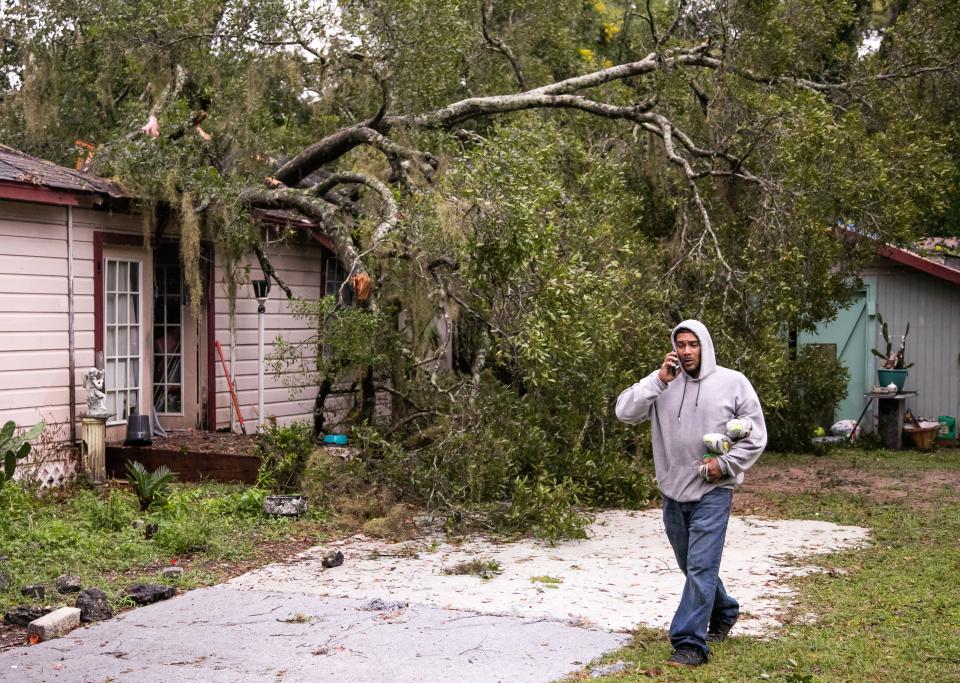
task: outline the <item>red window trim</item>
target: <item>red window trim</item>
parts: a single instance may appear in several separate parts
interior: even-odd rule
[[[94,306],[95,322],[94,347],[95,355],[104,351],[104,335],[103,328],[104,320],[103,263],[105,246],[122,246],[143,247],[143,236],[129,234],[95,231],[93,235],[94,255]],[[216,431],[216,413],[215,354],[214,342],[215,334],[215,251],[211,245],[205,243],[201,248],[206,258],[207,290],[207,298],[208,302],[206,319],[207,355],[206,361],[207,369],[207,408],[205,418],[207,431]],[[149,285],[152,291],[152,281]]]

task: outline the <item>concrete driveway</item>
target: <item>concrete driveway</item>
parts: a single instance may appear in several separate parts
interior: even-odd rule
[[[599,514],[587,540],[566,542],[552,546],[532,541],[502,544],[479,538],[455,545],[440,537],[393,544],[357,536],[338,543],[347,560],[338,568],[321,567],[322,547],[249,573],[220,586],[192,591],[169,601],[131,611],[58,640],[0,654],[0,680],[41,681],[309,681],[315,680],[386,681],[551,681],[581,670],[593,659],[625,643],[633,626],[667,627],[684,582],[663,533],[659,512],[612,511]],[[729,589],[749,613],[734,633],[760,635],[778,627],[777,614],[790,596],[783,579],[812,570],[789,562],[785,558],[827,552],[864,543],[869,530],[813,521],[778,521],[733,517],[721,572]],[[459,563],[476,558],[498,562],[502,572],[490,579],[443,573]]]

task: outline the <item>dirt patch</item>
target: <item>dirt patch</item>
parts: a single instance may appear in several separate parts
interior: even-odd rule
[[[745,482],[734,497],[733,512],[740,515],[781,516],[783,509],[769,496],[807,494],[819,495],[837,493],[860,495],[868,502],[879,504],[892,503],[903,504],[913,509],[929,510],[935,502],[960,502],[960,470],[926,470],[908,469],[896,474],[876,469],[866,469],[856,463],[826,459],[814,459],[804,464],[776,465],[776,456],[772,455],[764,462],[759,463],[746,474]]]
[[[167,438],[155,438],[151,445],[152,449],[185,452],[220,453],[231,455],[253,455],[254,443],[254,437],[250,435],[235,434],[227,432],[210,432],[191,430],[169,432]]]

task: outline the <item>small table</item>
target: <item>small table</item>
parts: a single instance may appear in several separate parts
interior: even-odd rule
[[[890,449],[903,449],[902,437],[906,399],[918,396],[917,392],[907,391],[898,393],[878,392],[869,392],[864,394],[864,398],[868,401],[864,413],[875,398],[878,404],[878,434],[884,447]]]

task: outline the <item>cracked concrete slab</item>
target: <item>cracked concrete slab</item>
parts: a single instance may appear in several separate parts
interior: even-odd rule
[[[72,632],[68,637],[0,654],[0,680],[35,681],[168,683],[172,681],[226,682],[336,680],[378,682],[450,681],[481,683],[504,681],[551,681],[577,670],[598,655],[626,643],[627,636],[540,619],[501,617],[415,605],[392,611],[367,611],[360,600],[238,589],[223,585],[190,592],[174,599],[128,612],[114,619]]]
[[[357,535],[336,545],[346,555],[343,566],[326,570],[321,566],[322,548],[314,548],[286,562],[267,566],[231,580],[233,587],[365,599],[387,595],[413,603],[496,614],[552,619],[624,632],[639,624],[666,629],[679,600],[684,580],[666,538],[659,510],[635,511],[609,511],[599,514],[589,530],[590,538],[551,545],[530,540],[501,544],[479,537],[454,545],[437,538],[391,544]],[[747,613],[738,624],[737,633],[759,635],[778,627],[782,601],[790,597],[784,579],[807,572],[811,568],[791,565],[785,558],[829,552],[864,543],[869,530],[809,520],[772,520],[731,517],[721,571],[727,590],[739,600]],[[503,573],[487,581],[472,575],[445,575],[444,570],[475,558],[497,561]]]

